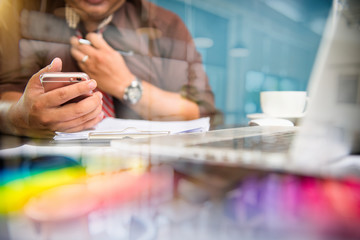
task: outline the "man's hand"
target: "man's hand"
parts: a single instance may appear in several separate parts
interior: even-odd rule
[[[91,92],[97,87],[95,80],[85,81],[47,92],[45,92],[39,78],[40,74],[46,72],[60,72],[63,64],[59,58],[55,58],[52,63],[31,77],[24,92],[18,101],[11,105],[7,113],[6,124],[9,128],[7,132],[17,135],[22,135],[34,137],[38,137],[53,136],[55,131],[73,132],[91,128],[103,119],[102,104],[102,96],[100,92]],[[75,97],[86,94],[89,96],[79,102],[62,105]],[[8,101],[6,93],[2,95],[2,102]]]
[[[129,85],[134,78],[134,76],[128,68],[122,56],[115,50],[109,46],[100,34],[90,33],[85,38],[91,42],[91,46],[79,43],[78,39],[76,37],[72,37],[70,41],[72,46],[71,51],[72,56],[78,61],[79,67],[92,78],[97,80],[98,88],[103,91],[120,99],[122,98],[124,89]]]
[[[127,86],[129,86],[134,77],[128,68],[122,56],[108,45],[101,35],[94,33],[89,33],[85,38],[91,42],[91,45],[81,44],[76,37],[72,37],[70,41],[72,46],[71,51],[72,56],[78,61],[79,67],[92,78],[96,79],[98,84],[99,89],[113,96],[118,99],[123,99],[124,91]],[[198,118],[200,115],[200,111],[199,107],[196,103],[181,96],[179,93],[167,91],[153,85],[146,81],[142,81],[143,94],[139,102],[130,106],[132,109],[145,119],[152,120],[189,120]]]

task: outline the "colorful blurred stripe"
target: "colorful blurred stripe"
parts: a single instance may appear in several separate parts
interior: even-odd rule
[[[24,205],[31,197],[51,188],[61,185],[84,181],[86,174],[85,169],[79,165],[67,164],[72,160],[68,158],[62,158],[61,156],[62,161],[67,163],[56,167],[52,164],[51,167],[43,167],[35,166],[32,168],[22,166],[15,170],[3,169],[0,174],[1,175],[0,182],[0,214],[4,214],[22,210]],[[60,157],[44,157],[39,161],[52,161],[56,162]]]
[[[254,231],[255,237],[250,239],[262,239],[277,238],[280,234],[282,239],[286,239],[296,233],[306,236],[326,236],[323,239],[360,239],[360,181],[356,179],[337,180],[285,174],[269,174],[265,175],[248,177],[241,181],[237,187],[226,196],[224,204],[226,222],[230,221],[232,226],[241,234],[245,231]],[[98,171],[90,175],[83,167],[74,160],[61,157],[48,157],[27,162],[17,169],[3,169],[1,173],[0,186],[0,213],[5,214],[22,211],[29,217],[38,221],[58,221],[81,216],[98,209],[116,208],[138,200],[147,205],[155,205],[171,200],[174,180],[171,167],[160,171],[140,171],[139,167],[134,167],[134,171]],[[258,238],[256,234],[263,234]]]
[[[273,174],[270,174],[265,177],[251,177],[242,182],[232,193],[227,199],[225,206],[226,215],[233,221],[237,227],[242,228],[247,227],[251,224],[252,228],[267,232],[267,234],[278,232],[291,232],[312,233],[309,235],[331,236],[333,237],[340,236],[340,239],[360,239],[360,181],[350,179],[346,180],[326,179],[321,179],[313,177]]]
[[[100,208],[109,208],[118,206],[122,204],[140,199],[147,199],[149,204],[158,200],[163,196],[168,196],[168,192],[172,190],[172,170],[169,169],[149,172],[140,171],[139,166],[134,167],[133,172],[131,169],[126,171],[111,171],[103,172],[99,171],[95,174],[89,175],[82,166],[74,160],[64,157],[50,156],[28,162],[16,170],[4,169],[1,174],[0,199],[0,214],[6,214],[25,210],[26,215],[31,218],[38,221],[53,221],[64,220],[80,216]]]

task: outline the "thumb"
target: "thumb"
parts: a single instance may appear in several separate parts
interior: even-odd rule
[[[47,66],[42,69],[32,76],[27,85],[27,88],[43,88],[40,81],[40,76],[42,73],[49,72],[60,72],[62,68],[62,62],[60,58],[54,58],[52,62]]]

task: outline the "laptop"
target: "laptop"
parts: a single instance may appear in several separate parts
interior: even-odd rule
[[[301,129],[292,146],[291,152],[294,159],[299,162],[307,162],[308,164],[335,161],[350,154],[360,154],[360,24],[360,1],[351,0],[349,1],[334,1],[331,14],[327,24],[310,80],[309,87],[309,94],[312,101],[309,107],[309,111],[302,123]]]
[[[286,170],[316,174],[321,172],[322,167],[335,162],[346,156],[360,153],[360,35],[359,18],[360,6],[359,1],[335,1],[332,8],[312,72],[308,90],[309,96],[311,100],[308,107],[307,115],[303,118],[298,127],[250,127],[216,130],[205,133],[168,136],[164,138],[158,137],[129,143],[121,141],[111,142],[116,148],[158,156],[158,161],[169,161],[202,163],[245,167],[268,170]]]

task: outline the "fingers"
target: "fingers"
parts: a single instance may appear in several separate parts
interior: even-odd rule
[[[70,40],[72,47],[70,50],[71,54],[78,63],[80,67],[83,71],[87,71],[85,62],[89,60],[88,59],[93,57],[96,56],[98,50],[93,47],[94,46],[84,44],[80,44],[77,38],[76,37],[72,37]]]
[[[93,128],[95,125],[102,121],[104,117],[104,114],[101,110],[100,114],[96,115],[96,117],[94,118],[89,117],[89,120],[83,122],[84,118],[73,120],[66,123],[67,126],[66,127],[64,123],[64,127],[62,128],[58,127],[59,131],[64,132],[76,132]],[[73,127],[68,127],[68,126],[72,126]]]
[[[97,86],[97,84],[95,80],[91,80],[87,81],[84,81],[63,87],[55,89],[44,94],[44,96],[46,95],[46,102],[45,106],[48,107],[56,107],[61,105],[69,101],[70,100],[83,95],[92,95],[93,92]],[[102,99],[101,93],[96,93],[101,95],[98,96]]]
[[[88,33],[86,37],[90,44],[82,44],[79,40],[79,39],[75,37],[71,37],[70,40],[71,45],[76,48],[83,50],[89,49],[93,48],[101,50],[113,50],[103,38],[101,34],[93,33]]]
[[[74,119],[67,121],[60,122],[53,127],[57,130],[55,131],[68,132],[73,132],[80,131],[94,127],[95,125],[101,121],[104,117],[104,113],[102,110],[102,106],[100,105],[92,111],[86,114]]]
[[[102,35],[94,33],[91,33],[87,34],[86,39],[90,41],[91,45],[85,44],[81,44],[77,38],[73,36],[70,40],[70,42],[72,46],[71,53],[76,60],[80,63],[84,63],[82,61],[86,55],[90,56],[94,56],[98,50],[102,50],[109,51],[113,50],[107,43],[103,38]]]
[[[102,109],[102,95],[100,92],[96,92],[91,96],[87,97],[84,99],[76,103],[66,104],[60,108],[57,109],[57,115],[62,116],[61,120],[64,121],[68,121],[73,120],[77,118],[80,118],[98,109],[98,111],[99,115]]]
[[[70,131],[70,129],[76,130],[80,130],[92,127],[91,124],[101,121],[104,115],[102,111],[102,94],[99,92],[97,92],[92,95],[76,103],[70,103],[57,108],[49,109],[46,113],[46,117],[43,117],[41,124],[47,129],[54,131]]]
[[[103,50],[112,50],[112,49],[104,39],[101,34],[92,33],[88,33],[90,34],[87,34],[86,39],[90,41],[92,45],[93,46],[98,49]]]
[[[88,56],[87,59],[88,57],[89,59],[89,55],[84,53],[85,51],[84,52],[79,50],[79,49],[73,47],[70,51],[71,51],[71,54],[74,58],[79,64],[81,66],[85,64],[86,60],[89,60],[84,58],[86,57],[84,56]]]

